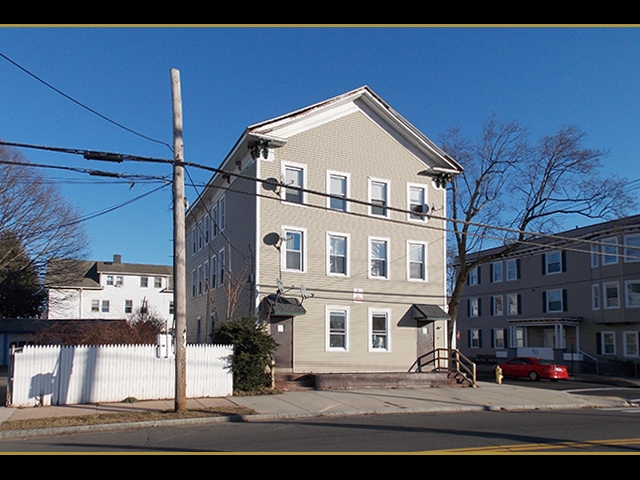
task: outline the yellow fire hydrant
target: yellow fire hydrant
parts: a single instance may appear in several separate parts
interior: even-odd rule
[[[495,373],[495,379],[497,384],[502,384],[503,377],[503,373],[501,368],[498,366],[496,366],[494,371]]]

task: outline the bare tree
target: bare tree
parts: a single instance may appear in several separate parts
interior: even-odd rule
[[[84,232],[79,223],[80,213],[63,198],[58,187],[43,176],[18,152],[5,146],[0,146],[0,160],[2,164],[0,171],[0,235],[14,239],[13,244],[23,249],[23,255],[19,255],[16,248],[4,248],[0,259],[0,271],[11,270],[14,274],[24,271],[36,272],[42,283],[46,273],[59,275],[65,272],[46,272],[50,261],[57,258],[81,258],[85,253],[88,243]],[[29,261],[23,262],[25,254]]]
[[[553,233],[561,227],[561,221],[573,215],[596,219],[612,219],[625,214],[634,204],[625,187],[626,181],[614,177],[602,178],[599,173],[600,160],[607,152],[583,147],[585,134],[575,127],[566,127],[533,143],[526,129],[519,122],[499,123],[493,115],[485,123],[481,138],[475,143],[461,137],[458,129],[451,130],[442,138],[441,147],[464,166],[464,172],[452,180],[450,202],[456,260],[456,272],[451,285],[449,305],[451,341],[455,344],[456,319],[460,300],[469,273],[478,266],[507,256],[524,242],[533,240],[537,234]],[[481,257],[472,253],[491,247],[491,254]]]

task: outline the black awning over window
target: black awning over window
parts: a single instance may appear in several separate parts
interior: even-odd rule
[[[269,309],[268,312],[271,316],[287,316],[285,317],[294,316],[305,315],[306,311],[299,300],[293,297],[287,297],[279,296],[272,294],[264,298],[264,305]]]
[[[436,305],[426,304],[413,304],[413,311],[414,319],[418,321],[428,321],[445,320],[449,320],[450,316],[440,307]]]

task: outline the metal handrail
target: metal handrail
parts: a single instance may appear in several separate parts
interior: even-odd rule
[[[417,358],[410,368],[409,372],[413,371],[422,372],[424,367],[434,363],[433,371],[439,371],[444,370],[461,374],[463,378],[471,383],[474,388],[477,386],[476,379],[476,365],[457,349],[437,348]],[[427,358],[431,358],[429,361],[423,361]]]

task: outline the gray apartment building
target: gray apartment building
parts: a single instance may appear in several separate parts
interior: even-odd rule
[[[210,333],[223,321],[247,314],[264,319],[279,345],[275,358],[280,371],[305,372],[407,371],[420,353],[447,346],[446,267],[446,179],[462,170],[458,164],[366,86],[247,128],[187,213],[187,342],[210,343]]]
[[[553,236],[535,239],[529,244],[520,246],[514,253],[499,260],[479,266],[470,273],[461,301],[457,323],[460,350],[470,358],[482,362],[493,362],[517,356],[535,356],[551,359],[571,367],[574,373],[588,373],[637,375],[639,355],[640,309],[640,214],[621,219],[566,231]],[[486,250],[475,254],[481,257],[490,255],[496,250]]]

